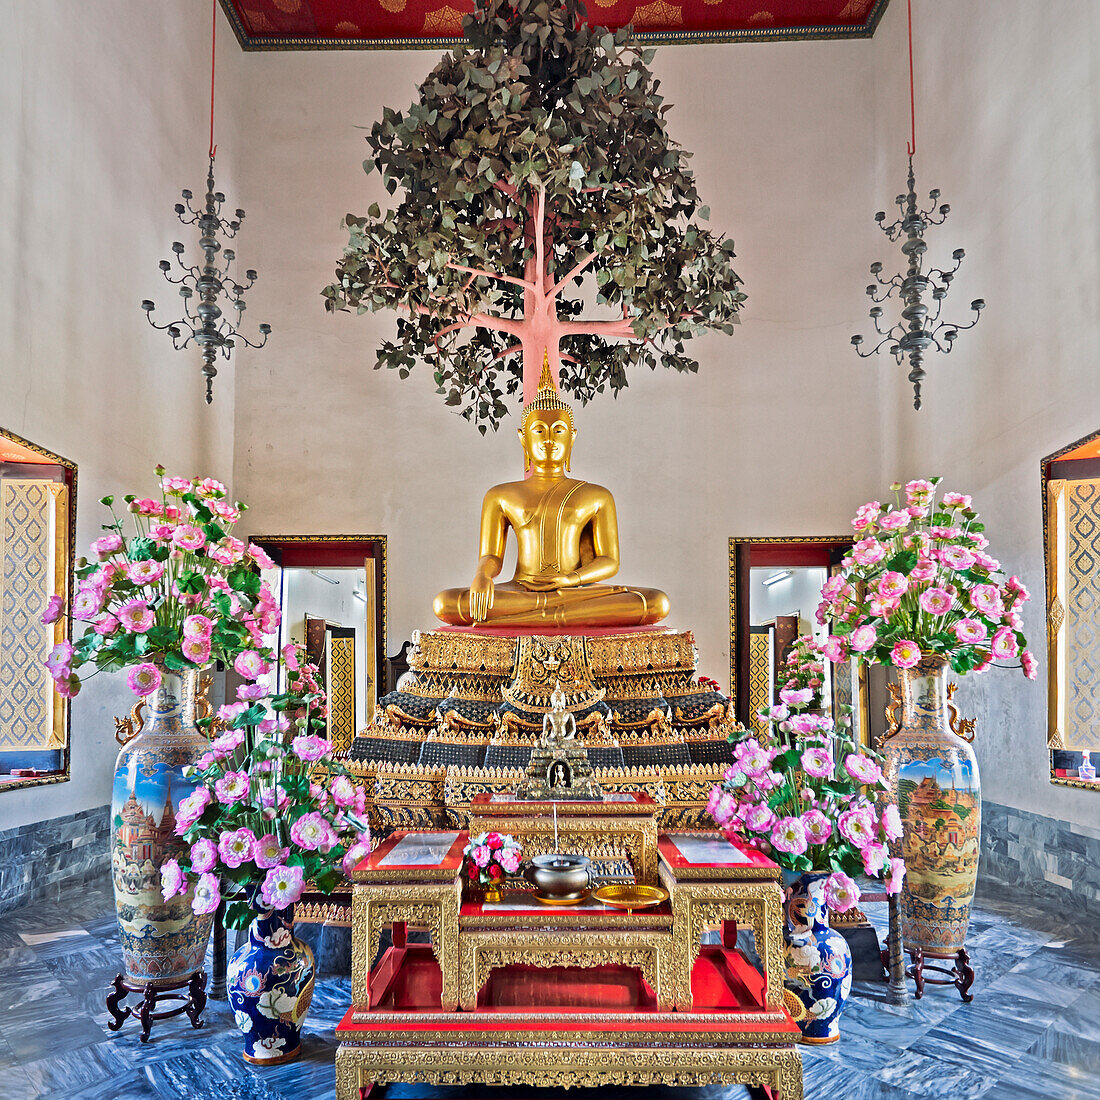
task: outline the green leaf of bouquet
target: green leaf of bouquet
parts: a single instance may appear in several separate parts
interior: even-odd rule
[[[344,876],[334,869],[330,868],[315,876],[314,883],[319,890],[325,894],[329,894],[339,885],[344,881]]]
[[[177,673],[191,669],[195,666],[188,661],[176,650],[168,650],[164,655],[164,661],[166,668]]]
[[[224,919],[226,927],[237,929],[247,928],[253,917],[253,909],[244,901],[233,901],[226,904]]]
[[[227,575],[227,582],[236,590],[253,596],[259,593],[261,582],[260,576],[247,567],[237,565]]]
[[[890,571],[895,571],[907,575],[916,564],[919,556],[916,550],[902,550],[897,553],[886,562],[886,569]]]
[[[176,583],[181,593],[198,595],[203,592],[205,587],[204,575],[200,572],[194,571],[189,571],[180,574],[176,579]]]

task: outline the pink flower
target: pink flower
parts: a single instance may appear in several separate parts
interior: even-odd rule
[[[905,867],[903,859],[895,857],[889,860],[889,872],[886,884],[886,894],[893,895],[899,893],[902,887],[902,883],[905,873]]]
[[[302,816],[291,826],[290,835],[291,841],[299,847],[308,850],[328,849],[335,841],[330,824],[319,812],[313,811]]]
[[[173,543],[181,549],[194,552],[201,549],[206,544],[206,536],[201,528],[195,525],[183,524],[174,530],[171,537]]]
[[[172,495],[181,495],[190,491],[192,484],[191,480],[182,477],[171,476],[162,478],[161,486],[163,491],[167,494]]]
[[[1026,678],[1031,679],[1035,679],[1038,668],[1038,662],[1034,655],[1029,650],[1024,650],[1021,656],[1021,665]]]
[[[269,570],[275,568],[275,563],[265,551],[260,547],[253,543],[249,543],[247,549],[247,553],[258,566],[262,569]]]
[[[337,806],[344,807],[355,804],[355,784],[347,775],[338,775],[332,782],[329,789]]]
[[[902,824],[899,811],[895,804],[891,803],[885,807],[882,816],[882,824],[884,832],[888,839],[892,840],[896,840],[900,838],[902,834]]]
[[[150,536],[156,543],[163,544],[170,540],[175,527],[170,524],[159,524],[153,526],[150,531]]]
[[[839,663],[845,660],[847,656],[847,649],[844,640],[836,636],[830,635],[824,644],[823,651],[825,657],[830,661],[834,663]]]
[[[224,485],[215,479],[209,478],[204,478],[196,486],[196,494],[204,498],[215,497],[219,498],[225,496],[227,491]]]
[[[192,903],[192,909],[197,914],[207,914],[215,912],[221,900],[218,880],[214,874],[208,872],[201,875],[195,888]]]
[[[73,604],[73,618],[83,621],[89,621],[102,610],[104,594],[102,590],[84,587],[80,589]]]
[[[881,510],[881,502],[873,501],[860,506],[855,517],[852,521],[852,527],[858,531],[866,529],[874,525],[875,521]]]
[[[248,680],[254,680],[270,671],[270,664],[264,660],[260,653],[252,649],[241,652],[234,661],[234,668],[240,676]]]
[[[248,709],[248,704],[244,701],[221,705],[218,710],[217,716],[224,721],[231,722]]]
[[[176,834],[183,836],[200,817],[212,800],[210,792],[206,787],[202,786],[197,788],[180,802],[176,815]]]
[[[809,688],[787,688],[780,691],[780,698],[782,702],[788,706],[799,706],[810,702],[813,697],[813,691]]]
[[[857,847],[861,849],[873,840],[873,820],[869,811],[865,808],[847,810],[840,815],[837,821],[837,827],[842,835]]]
[[[54,674],[54,687],[56,691],[62,698],[71,699],[76,697],[80,690],[81,682],[77,676],[73,675],[71,671],[60,675]]]
[[[519,850],[515,848],[505,848],[499,855],[499,861],[502,868],[507,874],[513,874],[517,872],[521,863],[521,854]]]
[[[987,629],[984,624],[977,620],[970,618],[963,618],[954,624],[954,632],[958,641],[964,644],[981,643],[987,636]]]
[[[351,846],[343,857],[342,864],[345,874],[350,875],[356,866],[368,855],[370,850],[367,844],[360,842]]]
[[[851,777],[864,784],[879,784],[882,780],[882,773],[878,764],[868,756],[858,753],[852,753],[844,758],[844,768]]]
[[[292,740],[291,745],[293,752],[302,760],[308,762],[314,762],[330,752],[332,747],[330,742],[316,735],[299,735]]]
[[[205,666],[211,659],[211,646],[209,638],[184,638],[180,647],[180,651],[184,658],[199,666]]]
[[[992,618],[999,618],[1005,613],[999,590],[995,585],[990,584],[974,585],[969,594],[970,602],[976,610]]]
[[[942,502],[944,506],[950,509],[970,509],[972,504],[972,500],[971,496],[962,494],[955,492],[945,492],[942,498]]]
[[[1021,582],[1017,576],[1012,575],[1005,584],[1005,591],[1017,597],[1020,603],[1029,601],[1031,597],[1025,585]],[[1017,600],[1012,601],[1017,603]]]
[[[162,675],[156,666],[151,663],[144,663],[131,668],[127,675],[127,684],[134,695],[141,697],[146,697],[156,691],[162,681]]]
[[[247,828],[240,828],[233,831],[223,831],[220,835],[218,845],[218,851],[224,864],[228,867],[235,868],[252,859],[256,840],[251,830]]]
[[[288,671],[299,671],[298,647],[293,644],[283,646],[282,653],[283,661]]]
[[[90,546],[91,551],[102,561],[118,551],[123,547],[123,539],[116,533],[108,533],[94,540]]]
[[[942,617],[950,610],[954,601],[950,593],[940,587],[933,587],[922,592],[918,598],[918,603],[923,610],[934,617]]]
[[[161,889],[163,900],[166,902],[173,897],[186,892],[186,878],[179,865],[178,861],[174,859],[169,859],[161,867]]]
[[[269,870],[262,885],[261,892],[264,903],[275,909],[283,909],[297,902],[301,896],[304,886],[304,872],[301,866],[278,866]]]
[[[865,566],[873,565],[884,559],[888,553],[885,546],[873,537],[868,537],[856,543],[852,550],[852,557],[856,563]]]
[[[920,479],[909,482],[905,486],[905,491],[908,503],[912,505],[923,505],[927,504],[934,490],[933,484],[929,480]]]
[[[776,821],[776,816],[766,804],[761,804],[752,807],[746,812],[743,819],[746,827],[755,832],[768,832]]]
[[[851,651],[860,653],[869,651],[877,642],[878,638],[875,626],[869,622],[856,628],[850,638]]]
[[[202,838],[191,844],[190,854],[192,870],[200,874],[213,870],[217,862],[218,850],[212,839]]]
[[[242,771],[229,771],[215,783],[215,792],[220,802],[224,805],[231,805],[246,798],[249,792],[249,777],[247,773]]]
[[[255,841],[254,852],[254,861],[260,869],[272,869],[283,863],[289,855],[289,848],[285,848],[280,845],[277,837],[272,834],[267,834]]]
[[[845,912],[859,903],[860,891],[855,882],[844,872],[836,871],[826,880],[825,895],[829,908],[836,912]]]
[[[211,751],[217,759],[223,759],[229,756],[244,743],[245,737],[243,730],[231,730],[222,734],[211,743]]]
[[[487,845],[480,844],[474,846],[470,854],[471,858],[477,867],[484,868],[489,864],[491,857],[491,852]]]
[[[865,874],[871,877],[876,877],[884,866],[889,852],[883,843],[872,842],[861,850]]]
[[[885,600],[873,595],[868,602],[868,610],[873,617],[887,619],[897,610],[900,605],[900,599],[896,598]]]
[[[916,565],[910,570],[910,580],[920,583],[931,581],[935,577],[937,570],[936,562],[931,558],[922,556],[918,558]]]
[[[184,638],[209,638],[212,632],[214,624],[213,619],[201,614],[194,614],[183,619],[182,630]]]
[[[969,569],[974,563],[974,554],[962,546],[950,545],[938,551],[938,557],[940,562],[954,570],[959,571]]]
[[[773,846],[776,850],[796,855],[800,855],[807,849],[808,843],[806,832],[799,817],[783,817],[773,827],[770,839]]]
[[[810,843],[819,845],[824,844],[832,833],[832,824],[828,817],[819,808],[812,808],[804,813],[801,818],[802,823],[808,839]]]
[[[921,651],[919,645],[914,641],[907,639],[900,639],[894,646],[891,653],[892,664],[899,668],[911,668],[918,664],[921,658]]]
[[[908,590],[908,579],[901,573],[894,571],[888,571],[883,574],[878,583],[877,590],[881,597],[888,600],[898,598]]]
[[[117,619],[112,615],[108,614],[102,616],[94,622],[93,627],[94,632],[105,637],[114,633],[118,630],[120,625]]]
[[[995,632],[992,638],[991,647],[993,657],[1001,660],[1014,658],[1019,654],[1019,647],[1015,633],[1009,626],[1003,626]]]
[[[936,526],[931,526],[928,530],[929,535],[934,541],[950,542],[960,537],[962,529],[957,526]]]
[[[147,601],[139,599],[130,599],[119,606],[117,613],[117,617],[122,627],[129,633],[143,633],[147,631],[154,625],[155,616]]]
[[[74,655],[74,649],[71,643],[64,641],[55,645],[44,662],[47,669],[53,675],[60,673],[67,675],[71,670],[71,666]]]
[[[753,737],[737,745],[734,758],[739,769],[748,777],[759,777],[769,769],[776,754],[776,750],[761,746]]]
[[[146,517],[156,517],[161,515],[163,511],[162,505],[159,502],[149,498],[134,500],[129,506],[129,510],[134,513]]]
[[[62,615],[64,610],[64,599],[58,595],[52,595],[49,600],[46,609],[40,619],[41,623],[45,625],[55,624]]]
[[[239,700],[243,700],[252,701],[264,698],[268,693],[268,686],[261,680],[254,683],[243,684],[238,687],[237,692],[237,696]]]
[[[230,523],[236,523],[240,517],[240,510],[226,501],[220,500],[212,500],[208,502],[209,508],[218,516]]]
[[[152,559],[146,559],[128,563],[124,568],[127,576],[133,583],[141,585],[151,585],[157,583],[163,575],[165,568],[164,564]]]
[[[813,747],[805,750],[801,756],[801,766],[806,773],[815,778],[822,778],[831,777],[833,769],[833,762],[831,752],[825,747]]]
[[[899,530],[909,524],[911,518],[906,511],[897,510],[893,510],[888,512],[880,519],[879,524],[883,530]]]

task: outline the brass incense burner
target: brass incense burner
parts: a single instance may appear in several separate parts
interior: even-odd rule
[[[536,896],[549,903],[582,902],[588,895],[592,886],[591,860],[585,855],[560,853],[556,852],[534,856],[523,868],[524,878],[536,887]]]

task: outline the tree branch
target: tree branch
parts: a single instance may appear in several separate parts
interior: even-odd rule
[[[449,261],[446,266],[451,269],[472,275],[474,277],[482,276],[491,279],[495,279],[533,291],[538,289],[535,285],[525,280],[485,269],[475,268],[454,263]]]
[[[544,292],[546,278],[545,269],[545,186],[540,183],[535,200],[535,239],[536,255],[537,285],[536,291],[540,293]]]
[[[603,250],[601,249],[590,253],[581,261],[575,265],[573,269],[557,283],[553,286],[550,292],[550,297],[556,297],[567,285],[590,265]]]

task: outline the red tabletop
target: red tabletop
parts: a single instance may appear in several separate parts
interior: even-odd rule
[[[743,843],[732,842],[721,833],[715,831],[684,831],[658,835],[658,856],[679,880],[738,877],[757,877],[778,878],[779,868],[775,862],[758,850]],[[714,849],[714,858],[700,858],[698,851],[692,854],[691,847]],[[728,849],[729,857],[724,859],[722,849]],[[700,846],[692,845],[693,841],[703,842]]]
[[[464,849],[468,841],[468,833],[455,831],[403,830],[394,833],[371,851],[369,855],[354,868],[352,876],[354,880],[383,879],[390,873],[398,871],[403,878],[408,878],[410,873],[423,872],[425,878],[451,877],[461,869]],[[417,858],[412,853],[416,839],[422,837],[429,847],[433,839],[438,841],[453,837],[442,856]]]

